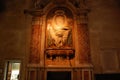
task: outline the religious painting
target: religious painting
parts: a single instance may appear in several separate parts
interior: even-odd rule
[[[71,48],[72,46],[72,32],[73,22],[72,18],[69,18],[66,14],[64,10],[58,10],[54,11],[53,15],[47,19],[47,27],[46,34],[47,34],[46,38],[47,36],[46,43],[47,48],[59,48],[57,49],[62,48]]]

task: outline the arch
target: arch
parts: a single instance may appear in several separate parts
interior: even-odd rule
[[[62,7],[67,8],[69,11],[70,9],[70,11],[73,15],[74,17],[77,12],[77,10],[70,2],[66,2],[66,4],[57,5],[52,3],[53,2],[49,3],[44,9],[44,13],[45,11],[46,17],[49,13],[49,12],[55,8]]]

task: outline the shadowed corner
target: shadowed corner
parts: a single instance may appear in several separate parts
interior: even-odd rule
[[[6,8],[5,4],[6,2],[6,0],[0,0],[0,13],[4,12]]]
[[[120,8],[120,0],[116,0],[119,8]]]

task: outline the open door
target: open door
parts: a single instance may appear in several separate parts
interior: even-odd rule
[[[19,61],[7,61],[6,65],[5,74],[4,80],[19,80],[20,72],[20,68],[21,62]]]

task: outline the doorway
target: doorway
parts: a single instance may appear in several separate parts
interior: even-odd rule
[[[5,76],[4,80],[19,80],[20,73],[20,69],[21,63],[20,61],[7,61],[6,66],[5,72]]]
[[[71,72],[69,71],[48,71],[47,74],[47,80],[71,80]]]

